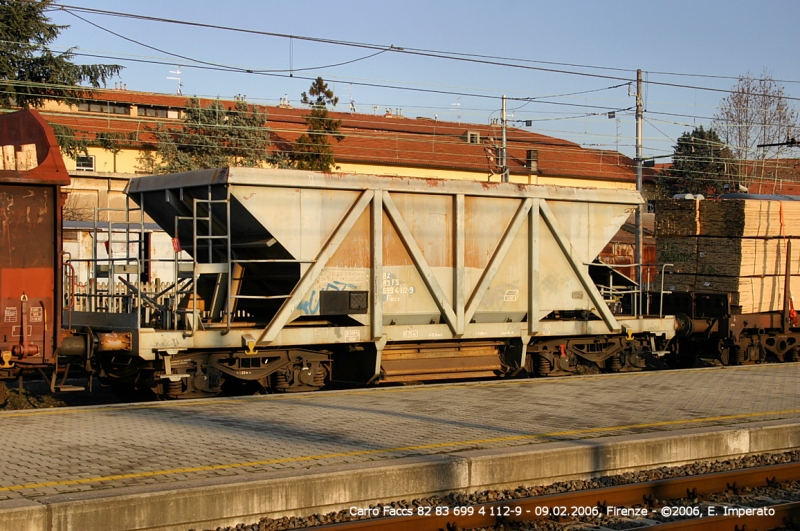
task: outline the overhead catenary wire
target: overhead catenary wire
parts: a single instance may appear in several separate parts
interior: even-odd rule
[[[270,36],[308,40],[316,42],[358,46],[381,46],[354,42],[299,36],[209,24],[197,23],[157,17],[153,17],[75,6],[71,6],[54,3],[50,10],[63,10],[70,9],[99,14],[180,24],[191,25],[223,30],[259,34]],[[625,72],[635,74],[636,69],[554,61],[538,60],[483,54],[479,54],[408,47],[402,49],[413,51],[448,54],[448,55],[524,63],[541,64],[610,71]],[[730,76],[662,71],[649,71],[650,74],[713,79],[738,80],[742,76]],[[800,80],[792,80],[776,79],[775,81],[781,83],[800,83]]]
[[[525,105],[515,108],[518,109],[524,107],[529,102],[534,102],[553,105],[559,105],[581,107],[588,107],[584,104],[572,104],[564,102],[543,101],[547,98],[576,95],[612,89],[631,84],[627,82],[608,87],[555,95],[523,97],[509,97],[510,100],[525,101]],[[499,96],[493,96],[484,94],[419,88],[373,83],[367,83],[356,81],[350,81],[350,84],[398,90],[406,90],[482,98],[499,99]],[[268,74],[273,71],[264,70],[256,71],[230,65],[224,65],[208,62],[202,62],[202,65],[183,65],[190,68],[218,68],[224,70],[262,74]],[[146,47],[184,59],[200,61],[166,51],[123,36],[87,21],[94,26]],[[656,114],[670,115],[682,117],[711,120],[715,118],[703,116],[696,116],[673,113],[656,112]],[[129,58],[123,60],[158,64],[171,65],[171,62]],[[73,52],[77,55],[108,59],[118,59],[118,57],[105,55]],[[378,53],[346,62],[322,66],[334,66],[364,59],[377,55]],[[295,76],[291,75],[287,77],[295,77],[306,80],[313,78]],[[314,67],[294,69],[296,71],[313,69]],[[275,70],[274,73],[286,72],[286,70]],[[593,106],[593,108],[605,108],[598,106]],[[389,51],[385,49],[379,53]],[[85,20],[82,16],[77,18]],[[654,111],[648,111],[650,115]],[[792,99],[788,97],[783,98]]]
[[[431,153],[426,146],[429,145],[429,139],[421,138],[415,141],[406,137],[403,141],[415,143],[426,148],[418,151],[413,150],[409,150],[409,156],[412,157],[418,154],[423,155]],[[440,145],[463,145],[463,141],[459,139],[458,135],[453,134],[449,135],[440,135],[439,139]],[[551,146],[548,150],[551,154],[566,153],[574,153],[576,146],[566,146],[562,149],[557,146]],[[359,133],[353,133],[349,131],[347,136],[352,139],[372,139],[381,138],[374,135]],[[276,133],[285,133],[298,134],[298,129],[286,129],[279,127],[271,126],[270,131]],[[472,155],[457,154],[455,159],[471,159],[479,162],[483,162],[483,155],[472,156]],[[364,152],[363,158],[370,159],[369,153],[370,148],[362,148],[355,148]],[[555,162],[565,162],[569,161],[574,162],[570,156],[566,158],[556,158],[552,160]],[[594,167],[597,164],[593,162],[584,163],[579,161],[574,164],[578,167],[583,164],[587,164]],[[114,128],[113,131],[120,132],[125,132],[129,130],[122,128]],[[139,129],[139,133],[152,133],[152,131]],[[112,117],[111,120],[122,121],[122,117]],[[158,124],[159,122],[155,120],[147,121],[152,124]],[[132,119],[128,121],[141,122],[145,120]],[[61,117],[73,117],[73,115],[63,115],[62,113]],[[209,124],[208,129],[213,130],[214,126]],[[58,115],[58,113],[46,113],[53,116]],[[150,142],[138,140],[141,143],[147,144]],[[122,140],[123,144],[131,142],[126,140]],[[449,137],[452,140],[442,140]],[[512,142],[516,140],[512,137]]]
[[[353,85],[396,90],[401,90],[417,92],[449,95],[496,100],[500,100],[499,96],[476,93],[461,92],[449,90],[442,90],[400,86],[359,81],[350,81],[349,83]],[[571,107],[589,108],[611,110],[606,106],[600,106],[562,102],[554,102],[536,98],[533,102],[538,104]],[[260,72],[253,72],[257,75],[262,75],[306,80],[309,81],[315,81],[316,77],[300,76],[276,73]],[[169,65],[174,64],[169,62],[140,59],[125,59],[134,62]],[[72,52],[77,56],[83,56],[104,59],[115,59],[114,57],[88,53]],[[183,68],[198,68],[210,70],[228,70],[225,68],[209,66],[187,65],[182,65]],[[509,100],[522,101],[527,101],[531,98],[508,98]]]
[[[355,162],[359,159],[366,161],[375,160],[370,154],[370,149],[362,147],[355,150],[362,153],[353,153],[347,158],[351,162]],[[469,164],[477,166],[485,163],[483,156],[479,155],[474,156],[461,154],[457,156]],[[597,163],[576,161],[570,157],[553,159],[552,163],[567,162],[578,168],[584,164],[594,167]],[[428,150],[420,150],[406,149],[407,154],[411,157],[429,154]],[[277,133],[297,133],[297,129],[287,129],[271,127],[270,131]],[[694,171],[696,180],[702,180],[715,181],[719,180],[719,176],[715,175],[706,178]],[[574,153],[574,149],[565,149],[551,148],[548,152],[557,154],[560,152],[565,154]],[[371,135],[355,134],[349,131],[348,136],[352,138],[370,139],[375,137]],[[420,145],[426,145],[430,142],[424,138],[417,141]],[[440,140],[441,144],[463,144],[461,141],[444,142]],[[775,171],[782,169],[791,169],[791,166],[775,166]],[[616,165],[630,169],[630,162]],[[192,144],[175,143],[179,146],[188,147]],[[125,132],[125,129],[116,129],[117,132]],[[286,154],[292,154],[293,150],[289,150]],[[230,148],[222,146],[223,151]],[[159,122],[155,120],[150,121],[154,124]],[[149,134],[152,131],[140,131]],[[212,124],[208,128],[214,130]],[[138,142],[142,144],[148,144],[148,142]],[[785,180],[790,183],[795,181]],[[697,160],[703,160],[702,156]],[[241,151],[242,147],[236,148]],[[122,143],[129,143],[127,140]],[[669,178],[669,174],[664,177]],[[615,164],[606,162],[610,165]]]
[[[357,121],[351,116],[347,118],[351,124],[357,125]],[[610,135],[602,135],[592,134],[589,136],[593,136],[601,138],[606,137],[610,138]],[[441,122],[441,127],[446,127],[450,126],[454,126],[448,122]],[[365,125],[368,127],[374,127],[374,123],[369,122]],[[582,117],[586,115],[578,115],[573,118],[577,119]],[[113,100],[113,93],[109,96],[112,96],[111,100]],[[143,117],[139,117],[139,121],[141,121]],[[214,98],[208,98],[209,101]],[[538,133],[542,134],[542,130]],[[109,118],[104,115],[101,115],[107,118]],[[363,116],[368,117],[368,114]],[[102,99],[97,101],[103,101]],[[594,114],[593,112],[588,114]],[[586,146],[586,143],[582,144]],[[627,143],[622,145],[628,145]],[[674,140],[669,140],[672,142]],[[336,118],[331,118],[334,119]],[[554,132],[557,133],[559,132]]]
[[[552,61],[539,61],[527,59],[518,59],[476,54],[466,54],[459,52],[448,52],[390,45],[392,51],[398,53],[409,53],[439,57],[443,59],[480,59],[474,62],[488,64],[496,64],[513,68],[530,67],[530,65],[541,64],[598,70],[625,72],[633,72],[633,69],[622,69],[592,65],[580,65],[573,63],[560,63]],[[344,41],[258,31],[241,28],[236,28],[168,19],[161,19],[157,17],[147,17],[131,14],[54,4],[53,7],[77,9],[83,12],[152,20],[161,22],[178,23],[231,31],[237,31],[296,39],[307,39],[326,44],[334,44],[351,46],[381,46],[376,44]],[[654,85],[672,86],[697,90],[708,90],[719,92],[731,93],[732,91],[713,88],[652,81],[648,78],[647,86]],[[408,87],[375,83],[362,83],[363,86],[368,86],[398,90],[428,91],[417,87]],[[469,93],[465,91],[438,91],[445,94],[470,96],[482,98],[495,99],[500,97],[486,94]],[[536,96],[537,103],[562,106],[573,106],[577,108],[590,108],[585,105],[543,101],[549,96]],[[531,67],[544,71],[552,71],[577,75],[593,75],[587,72],[565,71],[558,69]],[[709,76],[686,74],[695,77],[705,77],[709,79],[739,79],[743,77]],[[646,72],[658,75],[682,75],[675,72]],[[548,118],[547,121],[556,121],[574,119],[571,117]],[[626,77],[619,77],[618,80],[629,84],[631,80]],[[585,135],[602,138],[604,135],[590,134],[586,131]],[[595,106],[595,108],[611,110],[609,106]],[[672,113],[677,117],[687,118],[691,116]],[[567,134],[574,135],[582,134],[575,131],[568,131]],[[799,100],[785,95],[786,100]],[[593,76],[603,78],[613,78],[613,76]],[[795,83],[795,81],[777,80],[781,82]],[[511,61],[524,64],[507,63]],[[647,114],[654,114],[649,109]],[[587,113],[579,116],[587,117]],[[536,119],[540,122],[546,119]]]
[[[64,10],[69,14],[101,30],[120,38],[146,48],[178,58],[200,64],[210,66],[228,69],[245,73],[290,72],[318,70],[346,65],[373,58],[390,50],[387,48],[365,56],[346,61],[330,64],[310,67],[283,69],[250,69],[241,67],[237,67],[210,62],[170,52],[128,37],[92,22],[76,14],[69,10]]]
[[[86,13],[166,23],[237,32],[343,46],[377,50],[387,50],[397,53],[450,60],[520,69],[541,71],[555,73],[630,82],[631,78],[556,68],[540,67],[494,59],[467,56],[459,53],[391,45],[383,45],[377,44],[271,32],[213,24],[195,22],[127,13],[54,3],[50,5],[65,11],[73,10]],[[648,80],[648,84],[669,87],[725,93],[732,93],[731,89],[724,89]],[[566,66],[572,64],[549,62],[553,66]],[[800,101],[800,98],[785,96],[786,100]]]
[[[598,106],[583,104],[571,104],[564,102],[546,102],[537,100],[536,103],[542,103],[563,106],[567,106],[583,108],[595,108],[604,109],[604,113],[584,113],[568,118],[562,118],[559,120],[570,119],[581,119],[590,116],[597,116],[602,115],[613,110],[617,112],[626,110],[624,109],[612,109],[607,106]],[[660,114],[681,117],[691,117],[691,115],[682,115],[674,113],[667,113],[649,112],[650,115],[654,114],[658,115]],[[574,131],[564,131],[560,133],[576,134]],[[422,91],[430,91],[430,89],[414,89]],[[493,98],[492,96],[478,95],[482,97]],[[619,86],[623,86],[626,84],[621,84],[610,88],[615,88]],[[526,100],[529,98],[514,98],[521,100]],[[440,91],[435,92],[443,92],[453,94],[452,92]],[[603,135],[591,134],[594,136],[605,136]],[[555,121],[551,117],[548,121]],[[50,86],[45,84],[38,84],[44,86]],[[535,121],[543,121],[541,118]],[[304,78],[312,80],[314,78]],[[396,87],[402,89],[406,87]],[[73,87],[63,87],[66,88],[75,88]],[[600,91],[605,89],[596,89]],[[534,121],[534,119],[525,121]],[[628,145],[627,143],[622,146]],[[27,84],[33,84],[29,82]]]
[[[545,102],[540,99],[553,96],[538,96],[536,97],[518,98],[522,101],[529,101],[537,100],[536,103],[544,103],[554,105],[563,105],[584,108],[600,108],[606,110],[606,111],[611,110],[609,106],[588,106],[585,104],[571,104],[564,102]],[[590,90],[590,92],[623,86],[628,83],[624,83],[610,87]],[[460,93],[467,95],[473,95],[477,97],[490,98],[497,98],[483,94],[472,94]],[[594,114],[601,114],[599,113],[586,113],[575,116],[578,117],[583,117]],[[458,94],[451,91],[437,91],[437,92],[449,94]],[[685,117],[690,116],[672,113],[673,116]],[[559,118],[557,120],[570,119],[575,117],[566,117],[564,118]],[[388,85],[375,84],[370,85],[386,87]],[[409,87],[389,87],[392,88],[409,89]],[[420,89],[411,87],[414,90],[431,90],[429,89]],[[575,134],[575,131],[568,131],[569,134]],[[313,78],[304,78],[308,80]],[[668,113],[660,113],[663,114],[670,114]],[[570,95],[570,93],[564,95]],[[652,112],[648,114],[653,114]],[[552,118],[548,120],[553,120]],[[172,63],[164,63],[168,64]],[[588,91],[580,91],[584,92]]]

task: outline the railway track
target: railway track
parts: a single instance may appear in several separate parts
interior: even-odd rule
[[[314,531],[401,531],[411,529],[418,531],[464,531],[474,529],[610,529],[642,528],[658,530],[713,530],[799,529],[800,523],[800,462],[659,480],[604,488],[463,506],[434,506],[412,505],[402,508],[388,505],[363,509],[378,517],[362,520],[314,526]],[[381,516],[408,512],[412,515]]]

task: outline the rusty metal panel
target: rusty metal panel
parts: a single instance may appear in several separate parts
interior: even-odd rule
[[[60,153],[56,139],[52,129],[36,110],[24,110],[18,112],[0,115],[0,146],[13,146],[13,153],[21,152],[22,146],[35,146],[35,167],[27,170],[22,170],[6,168],[0,163],[0,182],[11,183],[32,183],[62,186],[69,185],[70,179]]]
[[[54,331],[58,329],[56,321],[58,313],[54,307],[56,286],[57,237],[56,233],[57,201],[53,196],[55,187],[0,184],[0,305],[0,350],[8,351],[19,345],[31,344],[37,346],[37,354],[30,350],[19,361],[30,363],[50,362],[53,356]]]
[[[62,209],[65,199],[60,186],[68,185],[70,181],[52,129],[36,111],[25,110],[0,116],[0,145],[5,155],[0,166],[0,350],[14,352],[13,363],[20,367],[54,363],[60,336],[61,314],[61,237]]]
[[[605,246],[599,256],[601,263],[617,266],[623,266],[636,263],[635,251],[635,247],[632,243],[612,241]],[[643,245],[643,282],[646,284],[653,282],[657,274],[656,257],[656,247],[653,241],[649,242],[645,241]],[[636,274],[635,267],[620,267],[615,270],[631,279],[635,279]]]

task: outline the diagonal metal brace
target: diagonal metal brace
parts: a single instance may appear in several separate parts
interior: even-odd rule
[[[490,284],[495,277],[509,250],[521,228],[527,216],[531,209],[533,202],[533,198],[526,198],[521,202],[484,271],[472,294],[466,307],[464,319],[466,323],[470,322],[474,315]]]
[[[374,194],[373,190],[365,190],[358,198],[339,224],[329,239],[321,249],[314,262],[297,284],[276,314],[260,335],[256,343],[260,344],[272,342],[288,321],[292,314],[326,266],[329,260],[341,245],[360,216],[372,200]]]
[[[564,232],[549,206],[545,200],[540,200],[539,207],[541,213],[544,220],[573,270],[579,279],[582,285],[587,292],[595,307],[610,331],[617,332],[620,330],[620,326],[603,299],[599,291],[589,276],[588,271],[583,265],[581,260],[575,256],[574,250],[571,243]]]
[[[388,192],[384,191],[383,196],[384,209],[399,235],[410,256],[439,310],[444,316],[451,331],[455,335],[459,334],[457,327],[457,318],[456,314],[435,277],[422,252]]]

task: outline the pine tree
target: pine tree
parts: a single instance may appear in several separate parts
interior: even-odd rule
[[[233,108],[227,109],[218,99],[203,108],[197,98],[189,99],[183,113],[182,124],[178,127],[160,124],[154,133],[157,140],[157,153],[155,159],[141,161],[144,166],[150,166],[153,171],[159,173],[172,173],[229,166],[246,166],[255,167],[270,163],[272,159],[267,149],[270,144],[269,130],[266,126],[266,114],[254,106],[250,106],[244,101],[237,101]]]
[[[97,88],[123,69],[118,65],[77,65],[72,62],[74,55],[71,50],[55,55],[48,47],[67,26],[54,25],[44,14],[53,0],[0,0],[0,107],[40,108],[47,99],[55,99],[70,104],[75,103],[87,95],[87,88],[77,86],[82,83]]]
[[[683,133],[674,147],[673,164],[657,181],[661,194],[668,197],[680,193],[702,194],[707,197],[714,197],[726,192],[724,185],[732,182],[731,176],[735,165],[731,152],[721,141],[714,129],[706,130],[701,126],[692,131]]]
[[[341,121],[329,118],[327,105],[334,107],[339,102],[322,78],[318,77],[312,84],[308,92],[303,92],[301,96],[301,102],[311,107],[310,114],[304,117],[307,124],[307,132],[300,136],[294,145],[293,161],[296,168],[318,171],[329,171],[335,167],[331,138],[340,141],[345,137],[340,133]]]

